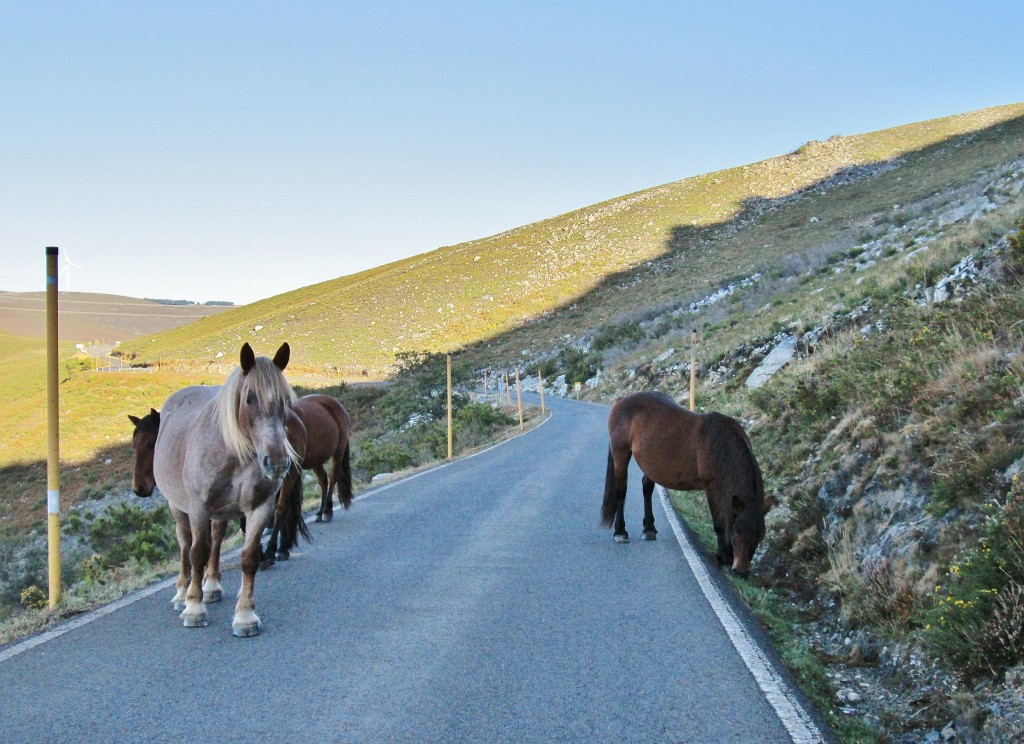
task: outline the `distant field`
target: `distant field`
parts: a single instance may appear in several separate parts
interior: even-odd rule
[[[195,305],[167,305],[136,298],[106,294],[59,292],[58,297],[59,335],[64,340],[78,343],[91,341],[112,342],[163,332],[224,311],[227,307]],[[16,293],[0,291],[0,331],[14,335],[36,338],[45,338],[45,292]]]

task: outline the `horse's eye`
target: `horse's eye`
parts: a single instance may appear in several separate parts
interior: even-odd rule
[[[246,398],[246,403],[251,406],[257,404],[257,397],[254,392],[249,392]]]

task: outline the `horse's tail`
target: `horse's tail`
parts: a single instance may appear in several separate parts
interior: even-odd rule
[[[328,484],[328,495],[337,483],[339,502],[346,510],[350,508],[353,498],[350,446],[351,420],[343,405],[334,398],[330,398],[331,403],[324,406],[335,421],[338,431],[339,438],[343,438],[345,442],[344,450],[339,455],[336,451],[332,465],[332,482]]]
[[[312,542],[313,538],[305,521],[302,508],[303,494],[301,470],[298,466],[293,466],[286,476],[278,497],[279,501],[276,509],[277,521],[280,527],[281,549],[288,550],[298,546],[299,534],[308,542]]]
[[[338,491],[338,500],[345,509],[349,509],[353,500],[352,479],[352,474],[350,460],[350,443],[347,441],[342,456],[340,466],[335,468],[338,473],[336,480]]]
[[[616,515],[618,503],[618,498],[615,487],[614,459],[611,448],[609,446],[607,464],[604,497],[602,507],[600,525],[607,527],[611,527]]]

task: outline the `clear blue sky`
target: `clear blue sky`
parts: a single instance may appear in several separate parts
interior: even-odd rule
[[[371,2],[57,3],[0,1],[0,290],[36,291],[44,289],[44,246],[57,244],[73,263],[69,289],[166,298],[247,302],[426,251],[488,235],[661,183],[782,154],[810,139],[868,131],[1024,99],[1024,3],[1016,2],[784,2]]]

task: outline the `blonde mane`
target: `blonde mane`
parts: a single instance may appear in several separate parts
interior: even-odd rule
[[[238,424],[239,402],[251,392],[255,393],[263,410],[271,410],[279,405],[290,408],[296,404],[297,397],[282,373],[272,361],[265,357],[256,357],[255,365],[247,374],[243,374],[241,367],[237,367],[225,382],[214,401],[214,414],[226,446],[242,463],[255,458],[255,450],[251,441],[241,430]],[[286,447],[293,464],[299,465],[299,456],[286,438]]]

